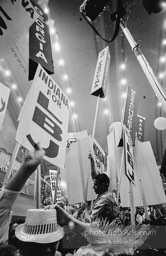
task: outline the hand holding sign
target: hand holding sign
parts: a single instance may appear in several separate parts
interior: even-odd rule
[[[166,128],[166,118],[164,117],[159,117],[154,120],[154,125],[157,130],[165,130]]]

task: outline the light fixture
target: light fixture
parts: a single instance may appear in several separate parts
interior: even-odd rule
[[[62,77],[63,80],[66,81],[67,81],[69,77],[68,76],[67,74],[64,74]]]
[[[158,75],[159,79],[163,79],[165,75],[163,72],[160,72]]]
[[[75,103],[72,99],[70,102],[70,106],[73,107],[75,106]]]
[[[164,63],[166,60],[165,56],[161,56],[159,60],[161,62],[159,63]]]
[[[72,117],[75,121],[78,117],[78,116],[75,112],[72,116]]]
[[[127,79],[126,78],[122,78],[120,82],[121,85],[126,85],[127,83]]]
[[[23,102],[23,99],[20,95],[18,98],[17,96],[17,100],[19,103]]]
[[[16,85],[18,84],[13,83],[12,85],[11,83],[11,88],[12,90],[16,90],[18,86]]]
[[[66,90],[66,93],[70,95],[72,92],[72,90],[69,86]]]
[[[10,76],[11,75],[11,71],[9,70],[5,70],[4,73],[5,76]]]
[[[104,111],[104,115],[108,115],[109,114],[109,110],[108,109],[104,109],[103,113]]]
[[[60,52],[61,48],[60,44],[57,42],[55,42],[53,46],[53,47],[55,51]]]
[[[64,59],[60,58],[62,59],[59,59],[58,64],[60,66],[64,66],[65,62]]]
[[[123,70],[127,69],[126,68],[126,64],[125,63],[121,63],[120,65],[120,69]]]

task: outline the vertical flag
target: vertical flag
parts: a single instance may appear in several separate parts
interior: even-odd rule
[[[142,116],[138,115],[137,116],[137,130],[136,135],[138,140],[142,142],[144,141],[144,134],[145,122],[146,118]]]
[[[5,115],[7,107],[9,97],[10,91],[10,89],[4,85],[5,84],[0,83],[0,130],[1,130]]]
[[[51,47],[51,43],[50,39],[48,22],[48,18],[47,14],[45,14],[43,10],[32,1],[33,6],[38,15],[39,15],[36,20],[31,26],[29,30],[29,80],[32,80],[35,74],[38,64],[39,63],[40,63],[42,67],[46,70],[48,74],[54,74],[53,61]]]
[[[126,103],[124,117],[123,123],[125,126],[130,140],[132,140],[132,143],[134,146],[135,142],[136,126],[137,110],[136,93],[136,91],[129,87],[128,86],[128,90]]]
[[[124,133],[124,145],[125,161],[125,173],[129,180],[133,182],[134,182],[134,162],[133,147],[131,143],[131,141],[126,132],[127,131],[124,131],[125,135]]]
[[[105,97],[104,94],[106,87],[109,70],[110,62],[110,57],[109,46],[107,46],[99,53],[97,63],[94,77],[91,91],[91,95],[98,96],[102,97],[101,98]]]

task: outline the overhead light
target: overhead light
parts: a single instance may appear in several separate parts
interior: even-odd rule
[[[53,46],[55,51],[59,52],[61,49],[61,47],[59,43],[57,41],[56,44],[55,42]]]
[[[59,59],[58,64],[60,66],[64,66],[65,62],[64,59]]]
[[[11,71],[9,70],[5,70],[4,73],[5,76],[10,76],[11,75]]]
[[[78,116],[75,112],[72,116],[72,117],[75,121],[78,117]]]
[[[73,93],[72,92],[72,89],[70,87],[66,89],[66,93],[69,94]]]
[[[73,107],[75,106],[75,103],[72,99],[70,102],[70,106]]]
[[[15,84],[11,84],[11,88],[14,90],[18,89],[17,88],[17,84],[13,83]]]
[[[126,64],[122,63],[120,65],[120,69],[123,70],[127,69],[126,68]]]
[[[70,78],[69,77],[67,74],[64,74],[62,77],[63,80],[66,81]]]

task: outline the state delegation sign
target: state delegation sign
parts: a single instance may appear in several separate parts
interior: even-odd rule
[[[51,163],[61,168],[64,168],[66,145],[67,135],[69,115],[69,100],[62,90],[43,68],[39,65],[37,70],[30,90],[21,112],[20,119],[16,135],[16,141],[26,148],[32,151],[34,150],[34,145],[39,142],[41,143],[41,147],[45,150],[45,154],[44,158]]]

